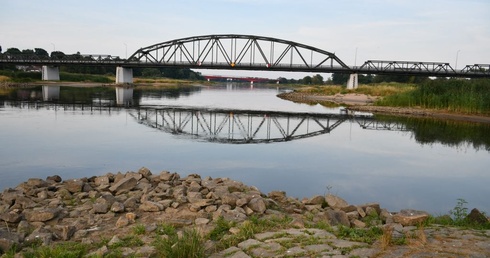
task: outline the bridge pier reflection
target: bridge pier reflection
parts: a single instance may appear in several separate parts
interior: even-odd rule
[[[60,96],[60,86],[42,86],[42,91],[43,101],[48,101],[59,100]]]
[[[133,92],[134,88],[132,87],[116,87],[116,103],[119,107],[120,105],[127,106],[131,106],[133,102]]]

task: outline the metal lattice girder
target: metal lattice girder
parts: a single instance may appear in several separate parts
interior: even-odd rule
[[[291,41],[268,37],[249,35],[225,34],[221,35],[210,35],[190,37],[163,42],[139,49],[129,58],[129,62],[137,61],[159,65],[180,65],[192,68],[210,68],[221,69],[225,68],[248,69],[292,70],[304,69],[309,71],[323,69],[347,71],[351,69],[333,53],[310,46]]]
[[[478,74],[483,73],[489,75],[490,75],[490,64],[476,64],[472,65],[466,65],[461,71],[461,73],[466,74]]]
[[[358,73],[362,73],[387,74],[396,74],[419,75],[445,75],[452,76],[456,74],[456,71],[451,67],[449,63],[435,62],[424,62],[402,61],[371,60],[367,60],[363,65],[356,69]]]

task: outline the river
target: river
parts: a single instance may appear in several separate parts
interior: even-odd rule
[[[459,197],[466,200],[470,209],[474,207],[490,213],[490,125],[436,120],[365,115],[345,120],[342,107],[330,108],[318,105],[299,104],[276,98],[277,94],[288,89],[263,87],[229,83],[215,86],[187,86],[155,89],[145,88],[127,89],[107,87],[84,88],[68,87],[35,87],[16,90],[0,98],[0,189],[12,187],[32,177],[42,178],[57,174],[64,179],[84,177],[137,170],[143,166],[155,173],[165,170],[185,175],[195,173],[205,177],[227,177],[258,187],[264,194],[274,190],[283,190],[290,196],[301,198],[332,193],[340,196],[352,204],[379,202],[383,208],[394,211],[406,208],[424,210],[436,215],[445,214],[455,206]]]

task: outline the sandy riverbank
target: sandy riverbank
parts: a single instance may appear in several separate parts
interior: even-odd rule
[[[278,97],[295,102],[302,103],[316,103],[323,104],[332,103],[347,106],[348,109],[354,111],[358,111],[381,114],[401,116],[430,117],[440,119],[448,119],[460,121],[483,123],[490,123],[490,117],[488,116],[473,115],[454,113],[441,110],[426,109],[413,107],[408,108],[402,107],[374,106],[373,103],[380,97],[375,97],[363,94],[337,94],[329,96],[311,94],[296,92],[279,94]]]

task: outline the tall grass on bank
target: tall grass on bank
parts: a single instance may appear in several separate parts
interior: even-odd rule
[[[387,106],[394,106],[417,107],[445,110],[453,112],[473,114],[490,114],[490,80],[486,79],[460,80],[462,79],[451,79],[449,80],[433,80],[424,82],[417,86],[414,90],[388,96],[376,102],[376,105]]]
[[[351,93],[356,94],[364,94],[372,96],[380,96],[382,97],[402,93],[415,89],[416,85],[412,84],[400,83],[393,82],[389,83],[381,83],[377,84],[361,85],[356,89],[348,89],[344,86],[337,85],[325,86],[311,86],[298,89],[295,91],[306,93],[324,95],[347,94]]]

